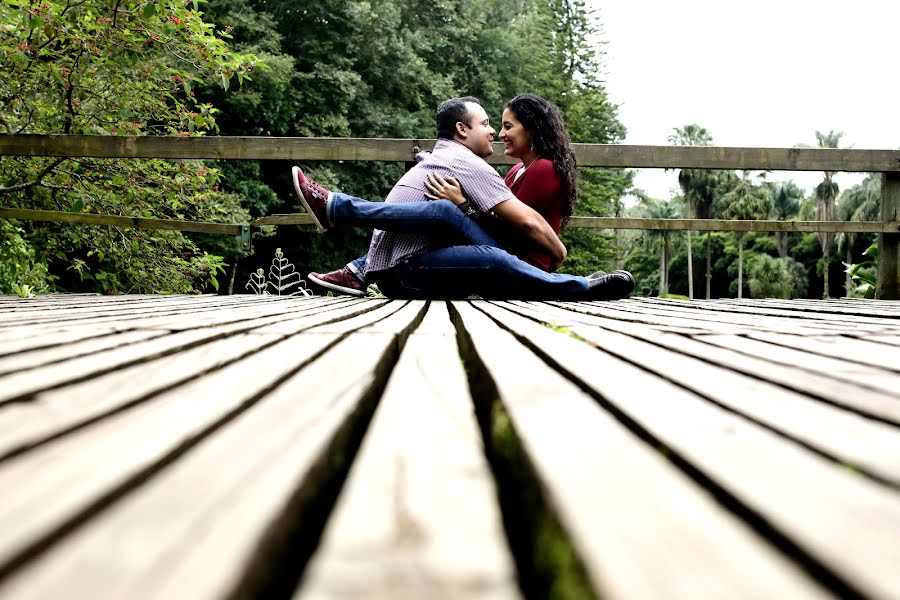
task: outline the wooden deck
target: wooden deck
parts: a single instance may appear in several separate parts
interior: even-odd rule
[[[322,298],[52,295],[29,300],[0,298],[0,598],[386,598],[792,598],[840,596],[900,597],[900,302],[759,300],[691,302],[633,299],[609,303],[415,302]]]

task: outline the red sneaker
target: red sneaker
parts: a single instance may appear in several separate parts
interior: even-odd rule
[[[357,296],[364,296],[366,292],[366,284],[359,279],[346,265],[342,268],[328,273],[322,274],[312,272],[308,274],[309,279],[318,285],[331,290],[350,295]]]
[[[311,215],[318,231],[323,232],[331,226],[327,217],[326,204],[330,192],[324,187],[309,180],[298,166],[292,167],[292,179],[295,191],[307,212]]]

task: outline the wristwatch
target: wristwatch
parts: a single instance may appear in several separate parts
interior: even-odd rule
[[[467,200],[457,206],[465,214],[470,217],[474,217],[480,215],[480,211]]]

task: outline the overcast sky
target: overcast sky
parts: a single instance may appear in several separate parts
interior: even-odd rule
[[[587,0],[598,10],[604,33],[606,90],[619,108],[620,119],[628,129],[626,144],[666,145],[673,128],[695,122],[710,131],[717,146],[791,147],[799,143],[816,144],[815,130],[845,132],[840,146],[867,149],[895,149],[900,147],[900,0],[756,0],[752,3],[715,0]],[[670,198],[678,183],[674,173],[647,169],[640,171],[635,184],[656,198]],[[792,178],[808,192],[821,178],[821,174],[775,173],[771,179]],[[842,189],[859,181],[862,175],[838,175]]]

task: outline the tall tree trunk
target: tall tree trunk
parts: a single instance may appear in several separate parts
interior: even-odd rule
[[[617,229],[614,229],[614,239],[613,243],[614,247],[614,261],[615,269],[621,269],[623,265],[621,258],[621,230]],[[620,201],[615,201],[615,218],[621,218],[623,205]]]
[[[738,299],[742,298],[742,282],[743,260],[743,249],[744,245],[743,236],[739,235],[738,242],[739,240],[739,261],[738,284]]]
[[[665,297],[668,293],[668,265],[669,253],[668,232],[663,232],[661,236],[660,263],[660,271],[659,276],[660,280],[659,297]]]
[[[692,241],[692,233],[690,229],[686,230],[687,238],[687,262],[688,284],[688,295],[690,300],[694,300],[693,281]],[[696,210],[692,195],[686,192],[685,194],[685,198],[687,206],[687,212],[688,218],[696,218]]]
[[[826,251],[823,256],[824,267],[823,268],[823,283],[824,285],[822,298],[825,299],[830,298],[829,291],[829,265],[828,254]]]
[[[231,271],[228,286],[228,295],[233,295],[233,290],[235,278],[236,276],[237,260],[236,258],[231,267]]]
[[[688,278],[688,295],[690,300],[694,300],[693,283],[692,253],[692,238],[691,231],[687,229],[687,256]]]
[[[706,300],[711,300],[711,245],[710,234],[711,232],[707,231],[706,238],[706,283],[705,296]]]
[[[845,272],[845,283],[846,297],[851,297],[853,289],[853,285],[852,280],[849,273],[849,266]],[[849,242],[847,242],[845,250],[845,261],[847,265],[852,264],[852,257],[851,246]]]
[[[775,232],[776,244],[777,250],[780,258],[785,258],[787,255],[787,250],[788,232]]]

